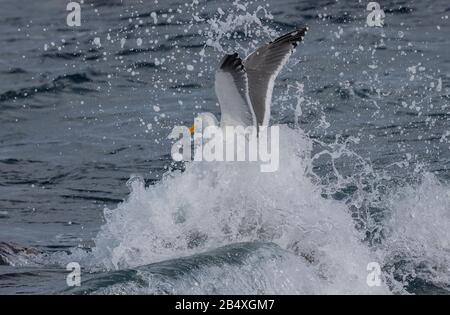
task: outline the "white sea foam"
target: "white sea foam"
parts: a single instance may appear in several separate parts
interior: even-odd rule
[[[84,264],[101,266],[109,270],[128,268],[203,252],[228,244],[249,241],[273,242],[292,254],[276,266],[264,267],[266,263],[261,262],[266,279],[274,276],[273,272],[286,274],[294,282],[290,288],[279,286],[282,293],[308,292],[305,288],[310,287],[312,293],[347,293],[354,292],[377,293],[388,292],[385,287],[369,287],[366,282],[368,273],[366,269],[368,263],[374,260],[368,248],[361,242],[362,236],[356,229],[348,209],[342,202],[323,198],[320,189],[306,173],[311,159],[312,142],[301,131],[280,126],[280,170],[274,173],[261,173],[257,163],[233,162],[207,162],[191,163],[183,173],[169,173],[157,184],[145,188],[143,181],[136,177],[130,180],[131,193],[128,199],[113,210],[105,210],[106,222],[95,240],[96,247],[84,259]],[[276,285],[269,292],[276,293]]]
[[[417,278],[439,287],[448,289],[450,281],[450,187],[440,182],[433,174],[425,173],[420,184],[402,188],[386,198],[390,212],[386,224],[387,235],[380,254],[384,257],[386,265],[397,265],[392,272],[403,285],[405,285]]]

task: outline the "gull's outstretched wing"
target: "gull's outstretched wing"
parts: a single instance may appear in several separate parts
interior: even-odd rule
[[[256,118],[250,100],[248,92],[248,78],[240,57],[239,58],[237,53],[230,55],[225,55],[220,64],[215,76],[215,91],[219,101],[221,112],[221,125],[248,126],[256,125]]]
[[[270,117],[270,108],[273,89],[275,80],[282,68],[287,62],[290,56],[298,43],[302,41],[305,34],[309,28],[305,27],[279,37],[270,43],[259,48],[252,53],[245,59],[244,64],[248,77],[249,95],[254,112],[256,116],[258,125],[268,125]]]

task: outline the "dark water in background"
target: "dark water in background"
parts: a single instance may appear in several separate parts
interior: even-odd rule
[[[265,31],[282,33],[307,24],[311,30],[290,63],[277,80],[272,109],[272,123],[296,125],[294,109],[300,101],[299,127],[306,132],[317,153],[327,146],[338,156],[343,143],[357,158],[336,159],[335,166],[344,177],[337,176],[329,159],[321,158],[311,161],[323,198],[337,200],[346,206],[369,251],[382,252],[383,266],[406,291],[443,293],[449,290],[450,231],[450,106],[449,3],[445,1],[383,1],[381,5],[386,14],[384,28],[369,28],[364,24],[367,14],[365,1],[257,1],[249,3],[246,9],[220,1],[86,1],[82,6],[82,25],[78,29],[66,26],[66,1],[3,1],[0,7],[0,241],[26,244],[47,253],[44,257],[25,266],[0,266],[0,293],[64,292],[65,258],[58,264],[58,255],[77,246],[90,248],[104,221],[103,208],[113,209],[128,196],[129,190],[125,184],[132,174],[141,174],[148,185],[159,181],[170,165],[170,143],[166,137],[174,125],[190,125],[198,112],[209,111],[218,114],[213,88],[214,69],[223,52],[210,46],[219,42],[224,51],[243,50],[271,39]],[[231,250],[250,252],[251,260],[260,257],[265,266],[253,273],[222,259],[230,249],[207,248],[188,253],[216,257],[216,265],[231,265],[229,273],[220,276],[212,271],[202,273],[203,280],[193,272],[209,262],[204,256],[188,258],[188,262],[176,261],[184,255],[169,255],[170,260],[155,267],[152,263],[165,259],[138,258],[140,267],[125,263],[119,266],[120,271],[104,271],[91,275],[86,287],[74,292],[125,293],[144,292],[153,293],[303,293],[309,290],[290,286],[286,290],[230,277],[241,272],[252,279],[265,274],[280,256],[287,263],[282,244],[271,238],[254,240],[270,243],[237,243]],[[394,238],[385,240],[384,221],[396,207],[409,212],[404,216],[418,219],[392,234]],[[258,6],[264,6],[272,16],[266,16],[262,10],[258,11],[259,25],[250,18]],[[242,18],[221,25],[212,23],[216,19],[224,21],[233,14]],[[397,190],[403,190],[406,201],[389,194]],[[230,287],[213,281],[228,277]],[[342,284],[332,292],[346,292],[346,283]],[[312,293],[330,292],[318,285]],[[245,34],[245,26],[262,34]],[[209,285],[191,285],[191,281],[207,281]],[[229,40],[222,33],[235,28]],[[307,277],[307,268],[297,274]],[[361,157],[368,168],[360,168]],[[97,36],[102,46],[93,43]],[[241,28],[237,22],[247,20]],[[96,265],[109,265],[95,260]],[[403,213],[394,216],[400,221]],[[299,282],[304,278],[292,275]]]

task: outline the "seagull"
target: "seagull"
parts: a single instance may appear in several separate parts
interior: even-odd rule
[[[258,48],[243,60],[239,57],[238,53],[226,54],[221,61],[215,75],[215,92],[219,101],[221,116],[220,124],[212,113],[204,112],[197,116],[202,120],[203,128],[211,125],[221,127],[232,126],[255,127],[268,126],[270,118],[270,111],[272,95],[275,80],[283,67],[287,62],[297,46],[303,39],[308,29],[306,26],[279,37],[267,44]],[[195,133],[195,127],[191,126],[190,132]]]

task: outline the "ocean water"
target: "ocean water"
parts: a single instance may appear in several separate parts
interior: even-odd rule
[[[81,5],[81,27],[71,27],[66,24],[66,2],[54,0],[38,1],[0,1],[0,216],[0,294],[386,294],[448,294],[450,290],[450,27],[450,4],[446,1],[380,1],[385,14],[383,27],[369,27],[366,23],[368,1],[206,1],[202,0],[156,1],[85,0]],[[310,30],[274,84],[271,124],[280,126],[280,163],[278,172],[261,174],[258,163],[174,163],[170,155],[172,142],[167,137],[175,125],[191,125],[198,112],[220,113],[214,91],[214,72],[223,53],[238,52],[243,56],[277,36],[307,24]],[[81,266],[81,287],[68,287],[66,265],[74,261]],[[370,286],[373,262],[380,267],[380,285]]]

